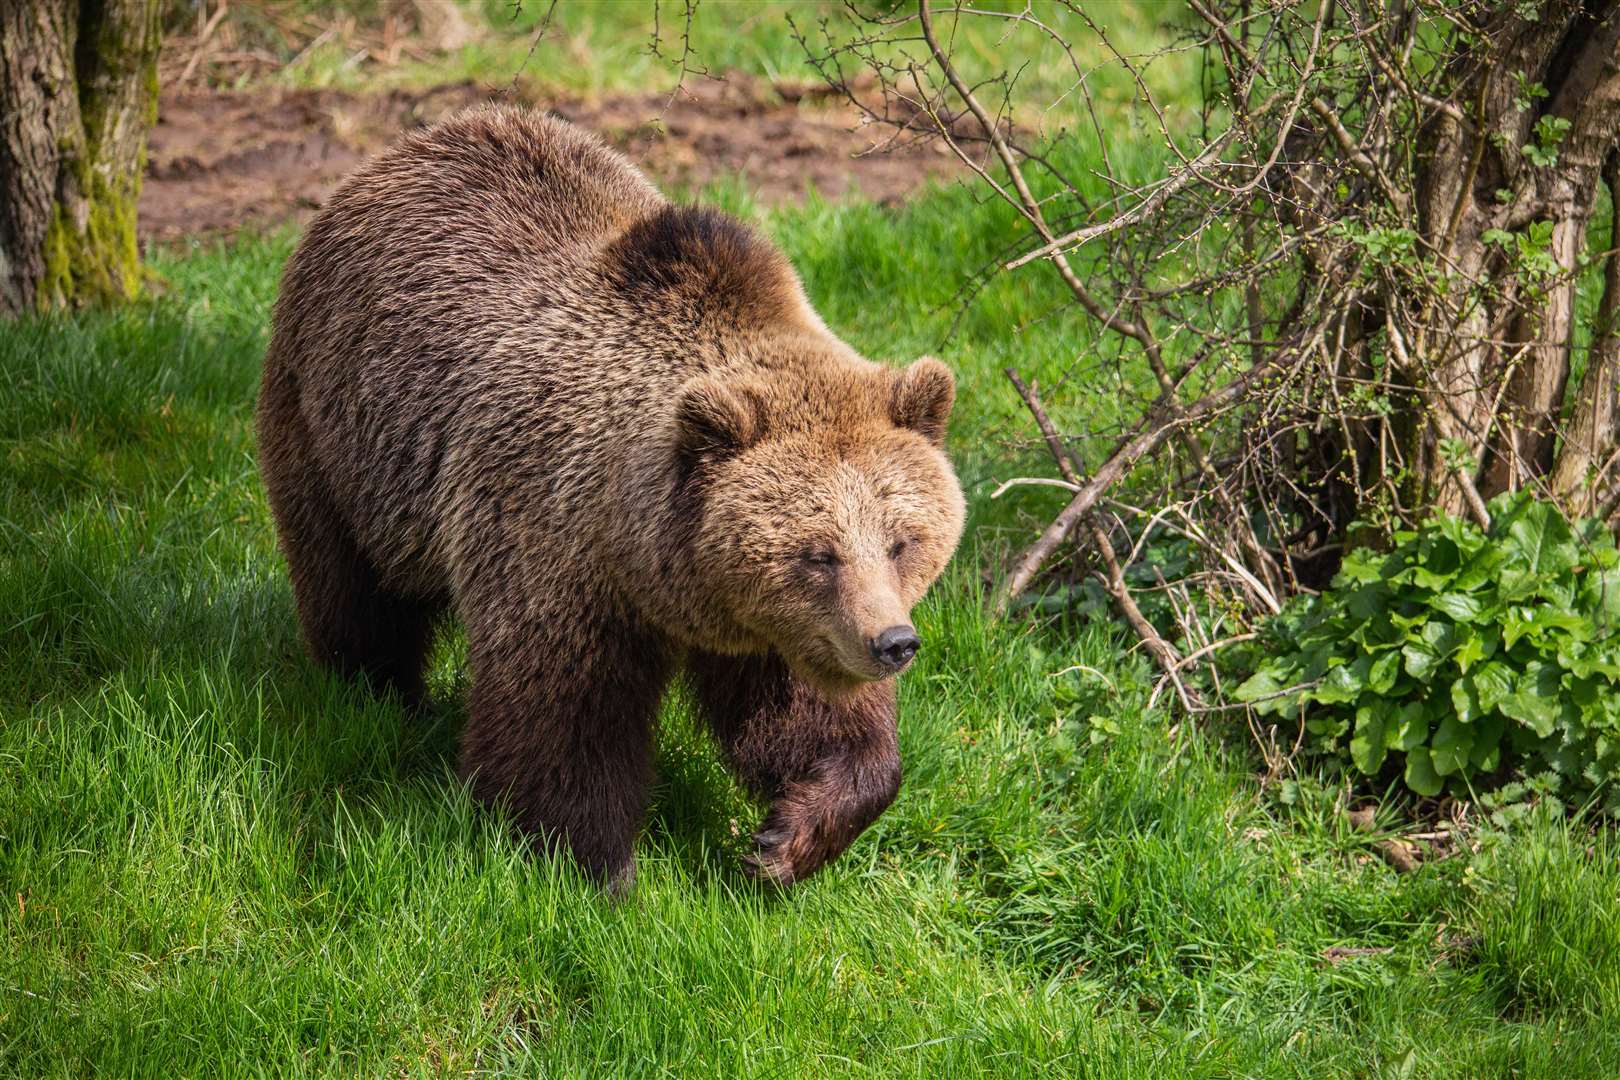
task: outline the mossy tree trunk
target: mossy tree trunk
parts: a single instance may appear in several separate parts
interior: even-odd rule
[[[135,223],[147,131],[156,116],[159,0],[0,0],[0,316],[76,303],[127,299],[139,291],[140,275]]]

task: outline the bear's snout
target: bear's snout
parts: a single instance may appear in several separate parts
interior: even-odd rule
[[[921,646],[921,641],[914,628],[908,624],[889,627],[881,632],[868,643],[873,659],[890,673],[898,672],[907,666]]]

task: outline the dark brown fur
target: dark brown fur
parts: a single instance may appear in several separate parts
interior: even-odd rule
[[[317,661],[417,697],[434,622],[452,608],[467,626],[472,682],[461,767],[479,798],[505,803],[526,833],[566,844],[584,867],[612,884],[628,883],[651,776],[652,724],[667,683],[684,664],[728,761],[773,807],[759,833],[758,871],[777,882],[799,880],[835,856],[891,802],[899,783],[893,686],[866,651],[877,630],[898,624],[943,566],[961,533],[962,497],[940,448],[953,390],[948,370],[928,359],[898,373],[861,359],[824,327],[781,254],[741,223],[712,211],[671,206],[620,156],[570,125],[513,109],[469,112],[405,141],[351,177],[307,231],[284,276],[258,409],[261,464],[306,639]]]
[[[808,875],[838,854],[887,807],[900,789],[901,769],[895,730],[895,689],[892,680],[870,684],[845,699],[833,701],[792,676],[780,659],[772,655],[738,658],[695,652],[687,657],[688,672],[700,706],[728,762],[749,790],[772,802],[772,811],[755,835],[759,848],[754,864],[768,878],[788,883]]]

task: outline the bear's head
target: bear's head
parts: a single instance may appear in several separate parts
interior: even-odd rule
[[[951,558],[963,528],[964,498],[942,446],[954,395],[954,377],[941,361],[925,357],[900,371],[862,363],[784,365],[773,371],[699,376],[684,387],[675,409],[677,450],[701,508],[691,552],[705,596],[721,599],[727,615],[750,639],[768,644],[799,675],[826,693],[839,694],[899,672],[923,646],[909,613]]]

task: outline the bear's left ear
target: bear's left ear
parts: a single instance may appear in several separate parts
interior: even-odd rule
[[[942,446],[955,395],[954,378],[948,367],[936,358],[924,356],[920,358],[895,376],[891,392],[889,413],[896,426],[915,430],[937,446]]]

